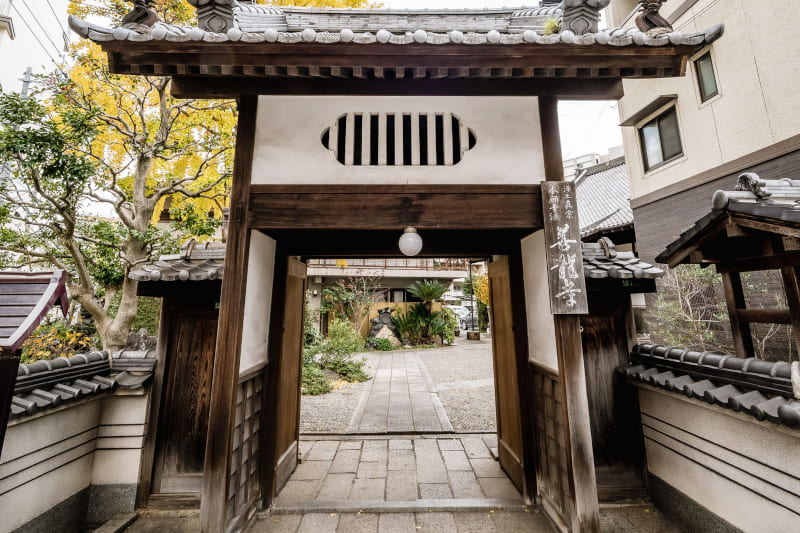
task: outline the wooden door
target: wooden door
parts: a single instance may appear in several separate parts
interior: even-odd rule
[[[152,492],[161,494],[180,493],[202,493],[203,474],[213,368],[218,318],[218,311],[195,311],[177,310],[170,325],[163,392],[156,440]]]
[[[493,358],[495,382],[498,440],[498,451],[500,464],[520,491],[524,491],[523,445],[516,355],[508,257],[504,256],[489,263],[489,279],[491,295],[491,304],[490,308],[491,318]]]
[[[280,490],[297,465],[301,391],[300,378],[302,362],[303,334],[306,281],[306,264],[289,256],[286,274],[283,325],[280,356],[275,369],[278,373],[275,409],[275,493]]]

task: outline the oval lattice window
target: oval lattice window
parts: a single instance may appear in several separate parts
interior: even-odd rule
[[[473,148],[477,142],[474,132],[463,124],[460,118],[450,113],[349,113],[339,116],[334,125],[324,130],[321,139],[324,147],[334,152],[335,158],[344,165],[367,166],[451,166],[459,163],[465,152]]]

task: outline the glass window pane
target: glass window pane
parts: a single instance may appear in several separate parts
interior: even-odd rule
[[[662,153],[657,121],[655,120],[641,128],[641,137],[643,150],[645,154],[645,165],[647,169],[651,168],[663,162],[664,160]]]
[[[701,100],[704,101],[714,96],[718,93],[717,85],[714,73],[712,59],[710,53],[707,53],[695,62],[701,96]]]
[[[679,155],[682,153],[682,148],[678,128],[677,115],[674,108],[658,118],[664,161]]]

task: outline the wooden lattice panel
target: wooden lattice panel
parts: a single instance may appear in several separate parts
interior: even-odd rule
[[[228,499],[226,509],[229,524],[241,524],[253,508],[260,497],[259,470],[259,446],[260,414],[263,394],[262,389],[263,374],[258,373],[241,382],[238,387],[235,420],[231,458],[231,469],[229,481]]]
[[[557,375],[536,371],[535,376],[536,393],[535,398],[535,413],[537,429],[538,459],[538,488],[540,495],[546,499],[563,518],[568,515],[567,508],[569,500],[569,487],[567,475],[567,461],[565,431],[559,379]]]

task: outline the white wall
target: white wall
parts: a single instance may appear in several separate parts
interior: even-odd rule
[[[766,2],[722,2],[718,0],[700,0],[674,24],[675,31],[688,32],[701,31],[721,22],[725,24],[725,34],[710,47],[721,95],[704,103],[700,101],[693,62],[689,62],[685,77],[681,78],[624,81],[625,96],[619,103],[620,118],[625,120],[660,95],[678,94],[677,109],[684,152],[685,156],[672,163],[645,173],[636,127],[623,127],[623,137],[632,184],[631,193],[634,199],[789,138],[800,134],[800,122],[796,118],[800,103],[800,39],[786,39],[785,33],[779,30],[781,20],[790,13],[797,13],[797,0],[778,0]],[[669,2],[662,9],[662,14],[669,14],[681,4]]]
[[[119,391],[111,395],[100,395],[11,421],[6,434],[0,466],[0,531],[12,531],[43,514],[60,503],[92,485],[137,485],[149,395],[149,388],[131,391]],[[132,511],[134,501],[117,504]]]
[[[538,183],[544,176],[538,108],[538,99],[534,97],[359,97],[260,96],[259,100],[252,182],[256,184],[425,184]],[[412,167],[346,166],[336,161],[334,154],[322,145],[321,138],[324,130],[333,125],[340,115],[351,112],[446,112],[458,116],[464,125],[473,131],[477,141],[474,148],[466,152],[461,162],[453,166],[420,166]]]
[[[639,398],[649,471],[718,516],[747,533],[782,533],[800,530],[800,436],[800,431],[755,418],[684,396],[645,385],[639,385]]]
[[[240,366],[240,375],[246,373],[255,366],[267,362],[268,355],[267,350],[272,299],[276,241],[258,231],[252,230],[250,234],[250,243],[248,263],[248,277],[244,311]]]
[[[524,286],[526,307],[529,350],[529,360],[558,372],[558,363],[554,322],[550,307],[550,302],[544,231],[540,230],[524,238],[521,242]]]

